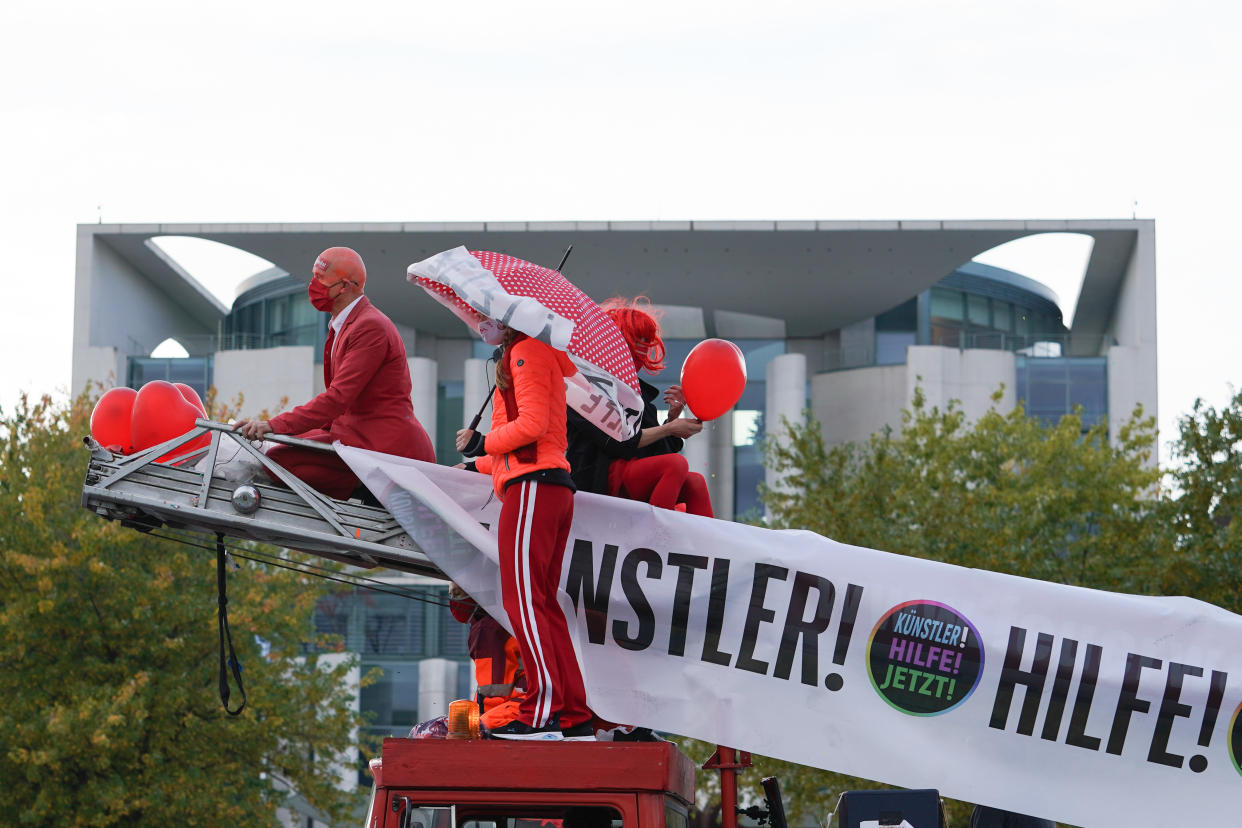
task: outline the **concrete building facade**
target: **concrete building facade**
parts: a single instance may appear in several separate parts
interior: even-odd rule
[[[757,484],[781,485],[762,468],[758,442],[783,418],[796,422],[809,407],[830,443],[863,440],[885,425],[896,428],[917,387],[937,406],[956,398],[971,418],[987,410],[993,391],[1004,385],[1003,408],[1023,400],[1032,416],[1054,419],[1082,404],[1088,423],[1105,416],[1123,420],[1140,403],[1148,415],[1157,415],[1155,239],[1153,222],[1140,220],[1064,221],[766,222],[611,222],[414,224],[83,225],[78,228],[72,386],[79,391],[90,380],[135,385],[157,377],[216,387],[224,401],[244,394],[244,414],[301,403],[323,388],[320,359],[328,317],[312,310],[304,295],[312,264],[319,251],[338,244],[355,248],[368,264],[367,294],[399,327],[408,349],[415,412],[433,437],[443,462],[457,462],[451,438],[485,400],[489,348],[470,336],[457,319],[405,280],[406,265],[453,246],[498,250],[553,267],[573,244],[565,274],[594,299],[645,294],[661,308],[669,350],[666,371],[655,383],[671,385],[689,348],[709,336],[733,339],[747,356],[749,382],[740,404],[685,445],[690,465],[707,476],[720,518],[757,512]],[[385,595],[343,594],[321,606],[317,626],[340,633],[368,666],[384,666],[386,679],[362,691],[362,705],[377,714],[376,729],[396,733],[442,710],[449,699],[469,694],[464,629],[443,612],[443,586],[404,578],[393,580],[425,594],[428,604]],[[1092,247],[1071,327],[1065,326],[1055,294],[1026,276],[974,263],[973,258],[1009,241],[1048,232],[1090,236]],[[168,235],[208,239],[248,251],[274,265],[241,285],[232,307],[225,307],[153,242]],[[151,349],[172,337],[190,354],[184,359],[152,359]]]

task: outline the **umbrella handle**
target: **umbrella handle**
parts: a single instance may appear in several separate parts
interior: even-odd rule
[[[479,410],[471,421],[468,427],[471,430],[476,430],[480,422],[482,415],[493,395],[495,388],[494,384],[489,384],[489,389],[484,398]],[[496,361],[500,359],[502,355],[502,348],[498,347],[493,351],[489,361]],[[569,255],[567,250],[566,256]]]
[[[471,421],[468,427],[471,430],[476,430],[480,422],[483,413],[491,399],[494,391],[494,386],[491,386],[484,398],[483,403],[478,411]]]

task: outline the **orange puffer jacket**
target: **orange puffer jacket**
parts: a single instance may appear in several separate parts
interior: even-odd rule
[[[507,360],[512,381],[508,391],[496,390],[493,397],[492,429],[486,436],[484,446],[489,459],[495,492],[502,498],[505,485],[513,479],[541,469],[570,469],[565,453],[567,445],[566,428],[565,378],[578,372],[565,353],[534,339],[524,337],[510,346],[503,359]],[[515,416],[510,416],[509,408],[516,408]]]

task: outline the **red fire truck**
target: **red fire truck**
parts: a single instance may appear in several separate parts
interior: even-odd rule
[[[365,828],[688,828],[695,787],[695,765],[671,742],[518,742],[495,740],[385,739],[381,757],[370,764],[375,780]],[[722,770],[722,810],[725,825],[736,824],[736,792],[734,772],[749,761],[734,762],[733,752],[723,748],[706,766]],[[765,788],[778,804],[771,816],[774,828],[785,828],[774,780],[765,780]]]

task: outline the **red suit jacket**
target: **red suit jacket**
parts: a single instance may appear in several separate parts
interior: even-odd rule
[[[347,445],[432,462],[436,461],[433,444],[414,414],[411,399],[412,388],[404,345],[393,323],[363,295],[353,308],[336,338],[334,359],[326,345],[323,363],[325,391],[304,404],[272,418],[268,423],[276,433],[291,434],[328,442],[338,440]]]

